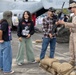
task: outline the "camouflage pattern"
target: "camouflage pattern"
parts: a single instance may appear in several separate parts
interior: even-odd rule
[[[69,43],[69,48],[71,57],[71,61],[76,61],[76,16],[74,15],[72,19],[72,23],[65,22],[65,27],[67,27],[71,29],[71,31]]]

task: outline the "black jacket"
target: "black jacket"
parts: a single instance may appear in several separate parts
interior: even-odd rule
[[[19,23],[17,30],[17,33],[18,37],[27,37],[26,32],[31,35],[35,34],[34,33],[34,25],[33,21],[29,21],[21,20]]]

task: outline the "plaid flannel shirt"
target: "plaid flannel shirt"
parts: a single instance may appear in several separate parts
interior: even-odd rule
[[[49,33],[52,33],[53,25],[53,19],[48,17],[43,19],[43,24],[42,28],[44,33],[44,37],[47,38],[49,37]]]

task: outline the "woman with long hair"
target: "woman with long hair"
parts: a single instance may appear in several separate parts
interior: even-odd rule
[[[19,23],[17,31],[17,33],[19,41],[19,52],[18,52],[16,60],[18,65],[22,65],[23,62],[24,64],[24,55],[25,45],[26,47],[26,54],[28,62],[35,62],[35,60],[34,56],[32,43],[31,36],[32,35],[34,34],[34,23],[32,22],[31,15],[29,11],[25,11],[23,14],[22,19]]]

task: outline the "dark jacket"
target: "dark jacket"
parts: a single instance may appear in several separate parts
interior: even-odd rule
[[[22,20],[20,21],[17,29],[17,35],[18,35],[18,37],[27,37],[27,34],[33,35],[34,34],[34,24],[33,21],[25,21],[25,20]],[[27,33],[27,34],[26,33]]]

